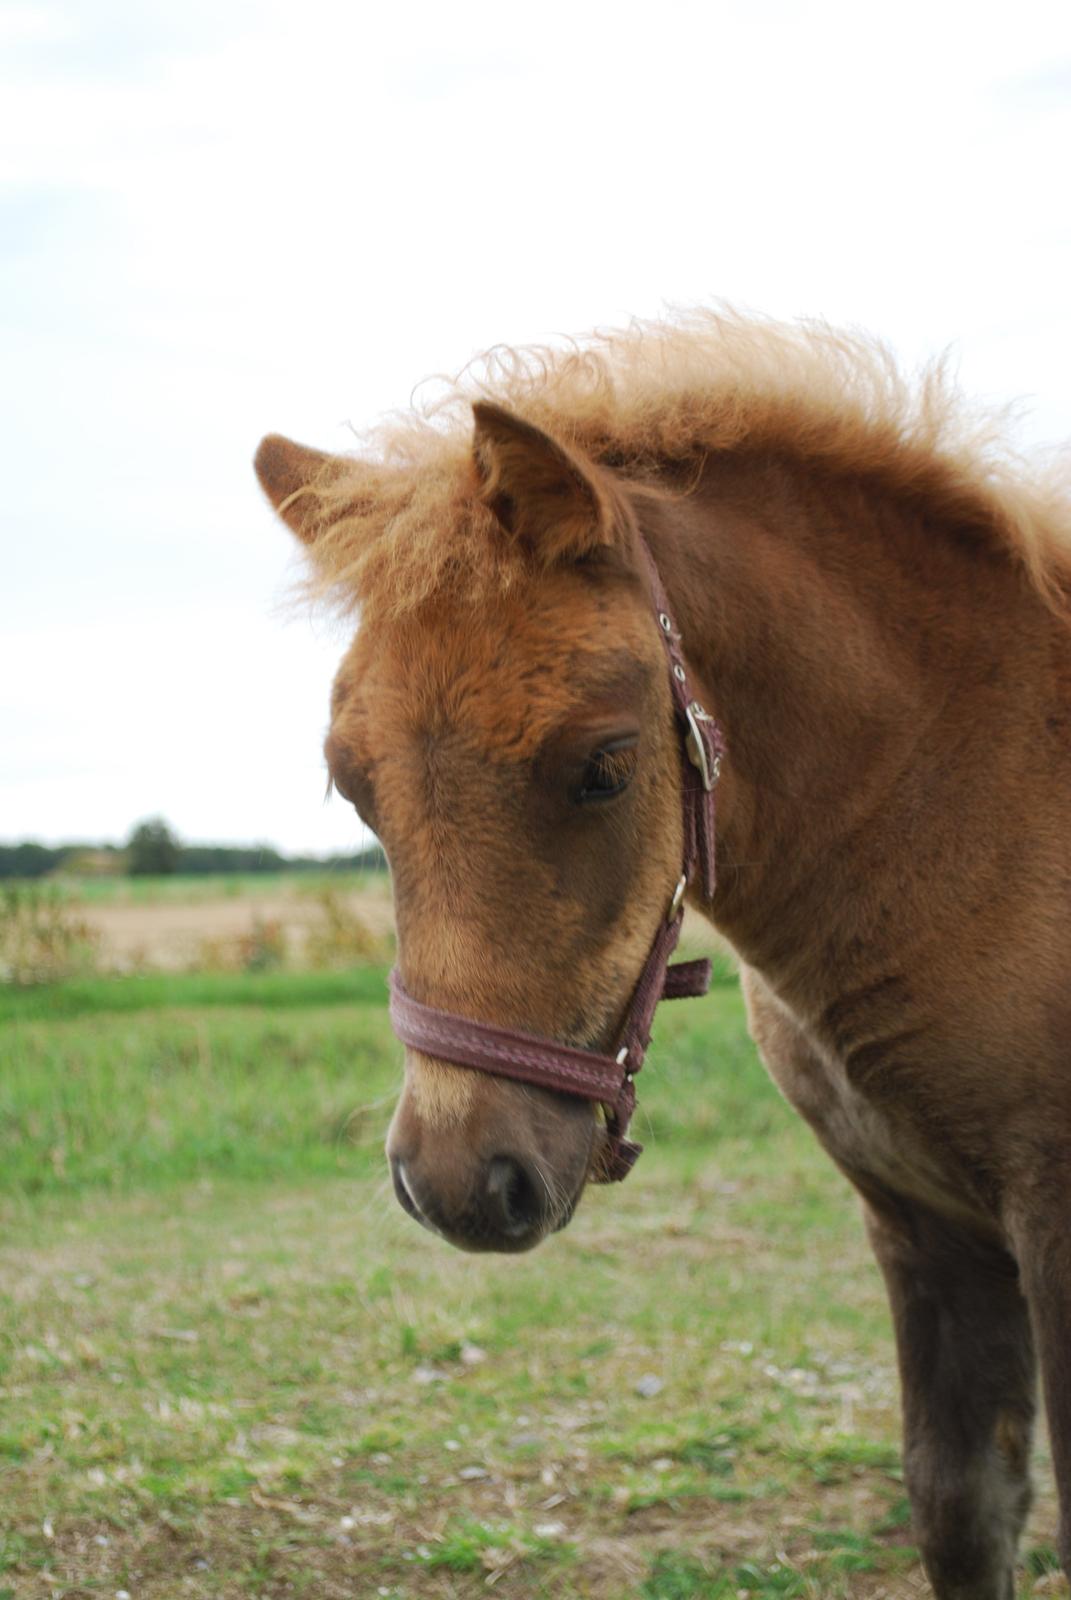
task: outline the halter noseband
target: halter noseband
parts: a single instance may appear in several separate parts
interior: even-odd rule
[[[681,931],[684,896],[698,865],[705,899],[711,899],[715,888],[715,791],[726,746],[719,725],[689,693],[687,673],[665,591],[648,546],[640,537],[652,599],[668,663],[675,715],[682,741],[683,860],[681,874],[629,1002],[619,1033],[615,1055],[575,1047],[523,1031],[501,1028],[422,1004],[406,992],[396,968],[390,976],[390,1016],[395,1033],[406,1046],[449,1062],[600,1103],[605,1110],[607,1138],[596,1178],[602,1182],[625,1179],[643,1148],[626,1137],[636,1098],[634,1082],[648,1047],[654,1013],[659,1000],[697,996],[708,991],[712,965],[706,958],[668,965]]]

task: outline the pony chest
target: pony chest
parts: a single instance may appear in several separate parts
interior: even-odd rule
[[[859,1072],[857,1056],[836,1050],[812,1037],[756,973],[744,969],[741,976],[752,1036],[770,1074],[789,1103],[809,1123],[832,1158],[865,1188],[868,1182],[951,1217],[979,1221],[979,1206],[963,1163],[944,1129],[923,1116],[910,1091],[910,1074],[897,1074],[895,1053],[882,1047],[880,1075],[876,1048],[873,1072]],[[905,1032],[902,1050],[910,1048]]]

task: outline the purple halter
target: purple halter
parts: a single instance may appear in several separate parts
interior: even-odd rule
[[[622,1020],[615,1054],[587,1050],[517,1030],[501,1028],[424,1005],[407,993],[395,968],[390,977],[390,1016],[395,1033],[406,1046],[449,1062],[601,1103],[606,1115],[607,1141],[597,1179],[618,1182],[626,1177],[643,1148],[626,1137],[636,1098],[634,1082],[648,1047],[654,1013],[659,1000],[703,995],[709,988],[712,964],[704,958],[668,966],[681,930],[685,895],[698,865],[705,899],[712,899],[715,887],[715,791],[726,746],[720,726],[689,693],[687,672],[664,588],[646,542],[640,539],[653,602],[668,663],[676,718],[682,741],[683,869]]]

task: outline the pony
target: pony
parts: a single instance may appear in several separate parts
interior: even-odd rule
[[[891,1303],[901,1377],[905,1475],[924,1564],[938,1600],[1012,1600],[1016,1549],[1030,1499],[1029,1458],[1041,1367],[1061,1511],[1061,1558],[1071,1566],[1071,629],[1071,498],[1060,470],[1025,464],[1004,441],[1004,420],[966,406],[940,363],[910,383],[877,341],[828,329],[701,310],[559,348],[493,352],[432,405],[384,423],[351,459],[266,437],[255,460],[263,490],[306,550],[310,592],[361,618],[334,682],[325,752],[331,782],[383,842],[393,873],[400,975],[422,1005],[587,1050],[610,1050],[681,870],[683,764],[644,550],[654,561],[698,698],[715,713],[727,745],[718,787],[716,887],[692,880],[686,895],[736,951],[752,1035],[771,1075],[857,1191]],[[466,1249],[525,1250],[568,1222],[587,1180],[599,1177],[608,1131],[592,1102],[509,1080],[410,1047],[387,1148],[399,1201],[419,1221]]]

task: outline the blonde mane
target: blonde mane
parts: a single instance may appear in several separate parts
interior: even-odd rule
[[[358,606],[398,616],[440,593],[478,600],[513,583],[522,566],[481,502],[471,456],[472,400],[492,399],[633,479],[693,467],[715,452],[770,452],[831,473],[869,481],[925,512],[935,524],[973,531],[1000,544],[1025,567],[1045,599],[1062,605],[1071,572],[1071,504],[1064,473],[1044,473],[1018,456],[1007,441],[1007,416],[967,407],[939,361],[909,383],[879,341],[815,324],[788,325],[724,311],[698,310],[557,348],[493,349],[452,382],[440,399],[387,420],[365,436],[362,454],[341,458],[308,491],[320,531],[312,548],[311,590],[346,610]]]

